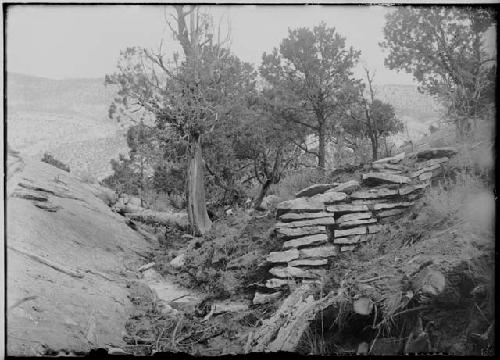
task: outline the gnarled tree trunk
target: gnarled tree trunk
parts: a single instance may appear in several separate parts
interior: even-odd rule
[[[188,205],[187,209],[189,221],[192,228],[193,233],[197,235],[204,235],[210,230],[212,223],[208,215],[206,208],[203,169],[203,164],[201,142],[199,137],[197,137],[192,139],[189,150],[189,158],[187,178],[187,189]]]

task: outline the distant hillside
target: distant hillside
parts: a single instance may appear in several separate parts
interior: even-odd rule
[[[99,179],[110,173],[111,169],[109,163],[112,158],[117,158],[119,153],[128,153],[122,129],[113,121],[107,118],[108,107],[114,97],[114,88],[104,87],[104,79],[78,79],[54,80],[12,73],[7,75],[7,126],[8,142],[11,147],[30,157],[40,158],[46,150],[56,157],[69,164],[72,172],[78,175],[91,175]]]

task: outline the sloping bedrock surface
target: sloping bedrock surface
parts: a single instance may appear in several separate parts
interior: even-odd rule
[[[133,307],[128,298],[127,281],[136,278],[135,269],[144,262],[140,255],[148,252],[151,245],[129,227],[121,217],[115,214],[83,184],[72,178],[70,174],[44,163],[29,162],[17,179],[37,188],[39,192],[46,194],[49,201],[59,208],[53,213],[37,207],[31,200],[12,196],[7,201],[7,355],[42,355],[47,349],[83,352],[108,345],[121,346],[127,320]],[[58,196],[51,195],[50,190],[58,190]]]

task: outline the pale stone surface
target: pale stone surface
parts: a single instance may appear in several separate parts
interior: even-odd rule
[[[371,191],[359,191],[355,192],[350,196],[354,199],[374,199],[393,196],[398,195],[398,191],[394,189],[391,189],[381,188]]]
[[[256,291],[252,302],[255,305],[259,304],[263,304],[276,301],[277,300],[281,297],[282,293],[281,291],[277,291],[269,294],[257,292]]]
[[[321,194],[330,189],[334,187],[337,184],[315,184],[301,190],[295,194],[296,198],[305,197],[310,197],[319,194]]]
[[[328,191],[323,194],[319,194],[312,197],[311,196],[311,201],[320,202],[326,204],[332,204],[337,202],[344,201],[347,197],[347,196],[344,192],[330,191],[332,190]]]
[[[185,254],[183,253],[173,259],[170,263],[171,266],[178,269],[179,268],[183,267],[185,263]]]
[[[415,203],[411,202],[398,202],[394,203],[390,203],[376,204],[372,205],[372,210],[376,211],[390,209],[413,206],[412,205]]]
[[[367,173],[362,175],[362,179],[364,183],[371,184],[389,183],[398,184],[408,184],[411,182],[410,178],[394,174],[382,173]]]
[[[343,245],[349,245],[356,244],[362,241],[362,235],[354,235],[356,236],[352,236],[346,237],[336,238],[333,240],[334,244]]]
[[[298,198],[296,199],[290,200],[282,202],[277,205],[278,214],[282,214],[286,212],[319,212],[324,211],[324,206],[322,203],[314,201],[308,198]]]
[[[351,235],[365,235],[367,232],[367,228],[363,226],[364,227],[359,227],[343,230],[334,230],[334,236],[335,238],[340,237],[345,237]]]
[[[318,247],[310,248],[299,249],[300,257],[301,259],[308,258],[326,258],[338,255],[338,249],[336,246],[332,245],[327,245]]]
[[[303,269],[296,267],[289,266],[285,267],[277,267],[270,269],[270,273],[275,276],[279,278],[311,278],[313,279],[321,276],[324,272],[324,271],[313,269]]]
[[[293,213],[289,212],[279,217],[279,219],[283,222],[299,221],[301,220],[314,219],[319,218],[328,217],[332,215],[331,213],[323,212],[313,212]]]
[[[380,203],[384,203],[386,201],[391,200],[387,198],[381,198],[379,199],[356,199],[351,202],[351,204],[356,205],[371,205]]]
[[[283,243],[283,247],[286,248],[297,248],[302,246],[306,246],[319,245],[327,242],[329,237],[325,234],[316,234],[318,235],[313,235],[299,238],[287,241]]]
[[[332,189],[332,191],[343,192],[347,194],[349,194],[356,190],[360,188],[360,184],[359,181],[355,180],[350,180],[348,181],[343,183],[339,185]]]
[[[382,228],[382,225],[370,225],[372,226],[368,226],[368,232],[371,234],[379,232]]]
[[[419,180],[423,182],[426,181],[430,180],[434,175],[432,172],[428,172],[424,173],[420,175],[419,176]]]
[[[299,252],[296,248],[285,251],[277,252],[270,252],[266,259],[268,262],[275,263],[285,263],[298,258],[299,256]]]
[[[326,210],[329,212],[337,213],[341,214],[350,213],[361,212],[365,212],[369,211],[368,207],[365,205],[358,205],[344,204],[340,204],[338,205],[331,205],[327,206]]]
[[[356,220],[367,219],[371,218],[372,214],[370,212],[367,212],[363,213],[354,213],[343,215],[337,220],[337,223],[341,223],[343,222]]]
[[[361,225],[372,224],[377,222],[377,220],[373,218],[369,219],[364,219],[348,221],[339,224],[339,227],[342,229],[357,226]]]
[[[283,239],[290,239],[309,235],[320,234],[326,234],[326,227],[322,226],[309,226],[311,227],[291,228],[277,228],[277,232],[278,238]]]
[[[294,267],[297,266],[322,266],[327,264],[329,260],[325,259],[298,259],[290,262],[289,261],[289,265]]]
[[[390,209],[392,210],[387,210],[379,212],[377,214],[378,217],[385,217],[398,215],[402,214],[405,210],[406,209]]]
[[[322,225],[323,226],[331,225],[335,224],[335,222],[334,217],[330,213],[328,217],[313,219],[305,220],[290,222],[282,223],[278,223],[276,224],[276,228],[296,228],[310,226]]]
[[[415,185],[410,185],[403,187],[399,189],[399,195],[404,196],[426,188],[429,185],[425,184],[417,184]]]
[[[448,158],[456,154],[457,152],[456,148],[450,147],[447,147],[443,148],[433,148],[419,151],[416,154],[417,159],[422,160],[426,160],[430,159],[448,157]]]
[[[405,158],[405,152],[400,153],[392,157],[389,157],[377,160],[373,162],[373,164],[377,164],[384,163],[388,162],[395,163],[399,162]]]

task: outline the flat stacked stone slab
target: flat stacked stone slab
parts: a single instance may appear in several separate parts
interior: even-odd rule
[[[344,222],[339,224],[339,228],[344,229],[358,226],[362,225],[373,224],[377,222],[378,221],[374,218],[369,218],[371,219],[364,219],[348,221]]]
[[[347,199],[347,195],[343,192],[339,192],[333,191],[330,190],[322,194],[319,194],[312,197],[310,199],[315,202],[319,202],[325,204],[332,204],[343,201]]]
[[[332,212],[339,215],[349,213],[368,212],[369,210],[368,206],[364,205],[341,204],[340,204],[336,205],[328,205],[326,208],[327,212]]]
[[[375,216],[383,218],[387,217],[399,215],[405,212],[405,209],[390,209],[392,210],[388,210],[377,212]]]
[[[403,208],[411,206],[415,203],[411,202],[398,202],[396,203],[391,203],[375,204],[371,206],[373,211],[386,210],[388,209]]]
[[[266,259],[268,262],[273,263],[286,263],[288,262],[299,258],[299,251],[295,248],[289,250],[277,252],[270,252]]]
[[[299,258],[301,259],[312,258],[327,258],[338,255],[338,249],[336,246],[332,245],[326,245],[324,246],[308,248],[304,248],[299,250]]]
[[[343,192],[347,194],[351,194],[354,191],[358,190],[360,187],[360,183],[356,180],[350,180],[348,181],[343,183],[333,188],[332,187],[332,191],[341,192]]]
[[[328,242],[328,238],[327,234],[317,234],[315,235],[307,236],[294,239],[287,241],[286,240],[283,244],[283,248],[298,248],[308,246],[314,246],[324,244]]]
[[[326,228],[323,226],[307,226],[309,227],[291,228],[284,227],[280,228],[276,228],[276,232],[279,239],[283,239],[286,240],[310,235],[319,234],[326,234]]]
[[[384,163],[377,163],[379,164],[374,163],[373,162],[372,167],[373,169],[382,170],[386,169],[390,170],[401,171],[403,170],[402,166],[389,163],[390,162],[386,162]]]
[[[427,185],[429,184],[418,184],[414,185],[410,185],[402,187],[398,190],[400,196],[405,196],[424,189],[429,186]]]
[[[324,211],[324,204],[312,200],[308,198],[298,198],[296,199],[290,200],[279,203],[277,207],[278,216],[288,212],[300,213],[305,212],[320,212]]]
[[[292,213],[290,212],[283,215],[279,216],[279,220],[283,222],[288,222],[304,220],[312,219],[323,218],[331,216],[331,213],[328,213],[323,211],[321,212],[312,212]]]
[[[380,188],[378,189],[369,190],[363,191],[357,191],[351,194],[351,198],[354,199],[376,199],[389,197],[393,197],[398,195],[398,190],[394,189]]]
[[[327,259],[299,259],[289,262],[289,265],[293,267],[298,266],[314,266],[312,267],[318,266],[322,266],[327,265],[328,261]]]
[[[419,177],[422,174],[428,172],[432,172],[432,171],[440,168],[442,166],[439,164],[435,164],[423,168],[410,174],[410,177],[415,178],[415,177]]]
[[[277,267],[270,269],[270,273],[275,276],[279,278],[306,278],[313,279],[318,278],[324,275],[325,271],[320,269],[304,269],[297,267],[289,266],[284,267]]]
[[[362,242],[365,237],[361,235],[355,235],[353,236],[336,238],[333,240],[334,244],[343,245],[349,245],[356,244]]]
[[[335,229],[334,232],[334,239],[348,236],[353,235],[365,235],[367,232],[367,228],[364,226],[360,227],[357,227],[343,230]]]
[[[398,163],[402,161],[405,157],[405,152],[400,153],[392,157],[389,157],[377,160],[372,163],[374,164],[379,164],[388,162],[391,163]]]
[[[372,217],[372,214],[368,212],[364,212],[362,213],[353,213],[342,215],[342,216],[338,218],[337,223],[339,223],[351,221],[364,219],[368,219]]]
[[[310,197],[314,195],[321,194],[337,185],[338,184],[335,183],[331,184],[315,184],[308,187],[299,191],[295,195],[296,198],[306,197]]]
[[[297,228],[302,227],[317,226],[319,225],[324,226],[331,225],[335,224],[334,218],[330,213],[329,216],[315,219],[304,220],[289,222],[278,223],[276,224],[276,228]]]
[[[381,173],[371,172],[373,173],[367,173],[362,175],[362,181],[368,185],[373,184],[408,184],[412,181],[408,177],[395,174]]]
[[[416,153],[416,158],[419,160],[426,160],[430,159],[448,157],[448,158],[456,154],[457,152],[456,148],[450,147],[445,147],[441,148],[434,148],[422,150]]]

